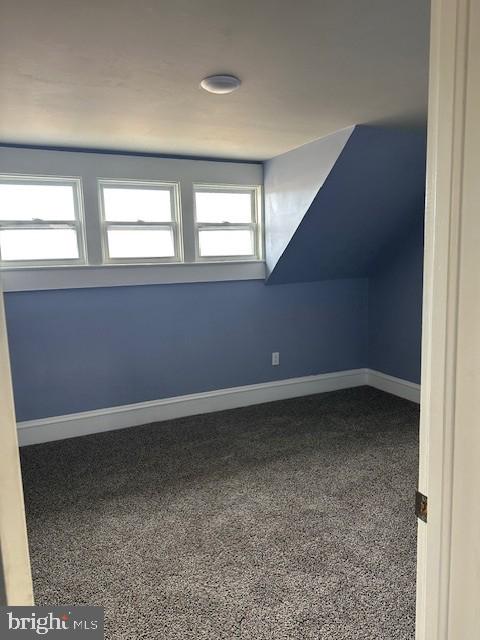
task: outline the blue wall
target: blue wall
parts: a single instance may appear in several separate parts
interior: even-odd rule
[[[368,282],[358,279],[286,285],[268,287],[260,281],[144,286],[8,293],[5,298],[17,416],[19,420],[35,419],[215,389],[366,366],[368,354]],[[271,351],[280,351],[280,367],[271,367]]]
[[[422,316],[423,251],[423,214],[419,213],[420,220],[404,234],[402,238],[386,249],[369,280],[369,367],[387,374],[420,384]]]

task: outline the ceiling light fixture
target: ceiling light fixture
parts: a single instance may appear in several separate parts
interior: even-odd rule
[[[200,84],[201,88],[211,93],[218,94],[227,94],[231,93],[240,87],[241,83],[240,79],[238,77],[231,75],[213,75],[203,79]]]

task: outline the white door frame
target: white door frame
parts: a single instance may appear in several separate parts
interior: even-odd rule
[[[29,606],[33,604],[33,590],[29,557],[19,454],[10,367],[3,297],[3,293],[0,281],[0,564],[2,591],[0,604]]]
[[[425,249],[419,490],[428,496],[428,523],[419,522],[418,542],[417,609],[416,640],[468,640],[479,637],[480,621],[480,459],[480,85],[480,0],[432,0]]]

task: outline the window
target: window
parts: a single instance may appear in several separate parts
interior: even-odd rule
[[[209,260],[245,260],[260,259],[262,252],[260,232],[260,187],[242,187],[195,185],[194,189],[196,238],[197,259],[201,261]]]
[[[204,266],[197,273],[209,274],[222,268],[219,263],[231,262],[222,274],[239,273],[242,277],[260,273],[253,265],[237,266],[233,263],[261,262],[263,253],[261,202],[261,186],[254,183],[236,184],[195,183],[192,179],[191,168],[179,170],[179,180],[164,181],[96,177],[96,168],[90,166],[82,177],[25,175],[10,173],[0,174],[0,268],[6,272],[23,271],[24,276],[12,275],[14,282],[27,278],[31,271],[28,267],[87,265],[93,267],[105,265],[159,265],[173,263],[191,265],[190,269],[167,269],[162,275],[146,270],[135,270],[144,278],[181,279],[193,273],[194,264],[218,263],[209,270]],[[116,271],[119,279],[127,272],[108,268],[101,277],[99,269],[76,271],[75,281],[110,279]],[[53,271],[40,269],[38,278],[56,279]],[[260,172],[249,168],[248,173],[255,180]],[[185,203],[183,212],[180,205],[180,193]],[[194,274],[194,279],[208,276]],[[135,279],[132,269],[128,277]],[[85,186],[85,206],[82,198]]]
[[[104,261],[109,262],[168,262],[180,260],[180,249],[178,223],[178,187],[176,183],[124,182],[103,180],[99,182],[100,189],[103,235]]]
[[[5,266],[27,266],[33,264],[51,265],[84,263],[85,259],[83,236],[83,217],[82,213],[80,180],[74,178],[15,176],[0,176],[0,261]]]

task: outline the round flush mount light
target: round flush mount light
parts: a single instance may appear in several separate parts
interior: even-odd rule
[[[231,93],[240,87],[241,83],[240,79],[238,77],[231,75],[215,75],[204,78],[199,85],[205,90],[211,93],[218,94],[227,94]]]

